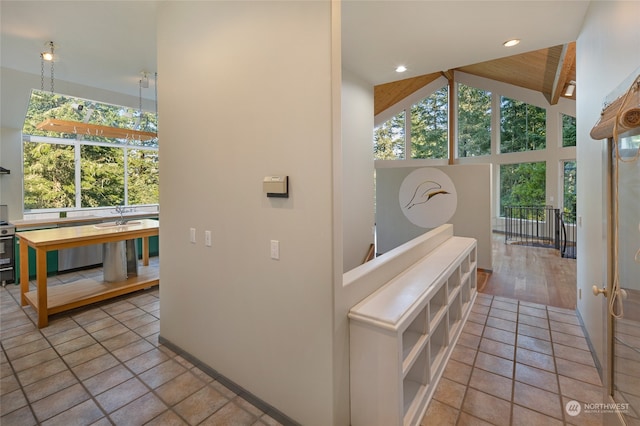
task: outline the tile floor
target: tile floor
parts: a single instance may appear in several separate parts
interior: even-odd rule
[[[29,307],[22,309],[19,305],[19,286],[11,284],[0,290],[0,344],[2,348],[0,368],[0,422],[1,426],[58,425],[230,425],[280,425],[277,421],[182,357],[158,342],[159,328],[159,292],[157,287],[85,309],[51,317],[49,326],[40,330],[35,326],[35,312]],[[50,286],[102,272],[89,270],[49,278]]]
[[[9,285],[0,290],[0,413],[2,426],[55,425],[276,425],[280,423],[159,342],[159,301],[157,287],[84,309],[52,317],[49,327],[39,330],[34,326],[35,314],[31,308],[19,307],[19,286]],[[598,402],[602,400],[601,384],[576,315],[573,311],[494,296],[479,294],[421,425],[600,425],[603,421],[600,415],[583,413],[571,418],[563,409],[567,401]],[[49,278],[51,286],[101,272],[91,270]]]
[[[603,403],[602,385],[576,313],[570,310],[483,294],[478,294],[468,320],[454,349],[421,425],[577,425],[602,425],[604,420],[601,414],[582,413],[571,417],[565,409],[567,403],[574,400],[583,403]]]

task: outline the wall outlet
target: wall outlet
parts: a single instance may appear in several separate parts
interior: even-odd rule
[[[205,237],[205,246],[210,247],[212,246],[212,238],[211,231],[207,230],[206,229],[204,239]]]
[[[271,259],[278,260],[279,260],[280,256],[279,249],[279,241],[277,240],[271,240],[270,245],[270,253]]]
[[[195,244],[196,242],[196,229],[194,228],[190,228],[190,243]]]

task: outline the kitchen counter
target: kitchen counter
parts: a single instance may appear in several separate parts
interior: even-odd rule
[[[98,223],[108,221],[114,221],[120,218],[120,216],[115,214],[106,216],[102,215],[95,215],[77,216],[62,218],[21,219],[17,220],[11,220],[11,223],[16,226],[17,231],[32,229],[59,227],[73,226],[94,223]],[[126,220],[135,220],[149,218],[157,219],[160,215],[156,212],[134,212],[130,213],[126,213],[123,215]]]
[[[149,268],[149,237],[159,235],[159,221],[150,219],[141,219],[127,225],[101,226],[91,225],[73,226],[17,232],[16,236],[20,241],[20,272],[21,306],[32,305],[38,315],[38,328],[48,326],[48,316],[54,314],[159,284],[159,272]],[[142,238],[142,265],[137,276],[115,283],[85,279],[67,284],[47,287],[47,251],[78,247],[86,245],[121,241]],[[29,246],[36,251],[36,290],[29,292],[29,259],[28,254]]]

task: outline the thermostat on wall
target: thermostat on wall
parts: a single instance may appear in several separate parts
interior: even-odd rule
[[[278,176],[268,176],[264,177],[263,184],[263,189],[267,196],[268,197],[289,198],[288,177],[280,175]]]

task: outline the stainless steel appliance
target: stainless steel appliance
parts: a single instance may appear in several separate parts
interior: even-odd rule
[[[8,283],[15,283],[15,226],[8,222],[8,210],[6,205],[0,205],[0,281],[4,287]]]

